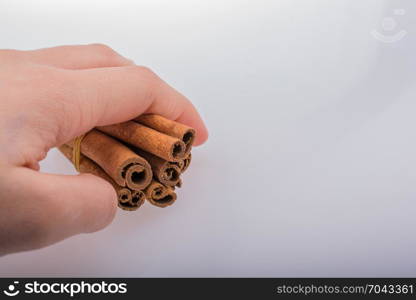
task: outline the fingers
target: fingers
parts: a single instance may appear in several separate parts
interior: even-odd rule
[[[194,143],[195,146],[202,144],[208,139],[208,131],[198,112],[194,106],[189,100],[172,88],[163,82],[164,88],[160,88],[155,92],[157,96],[152,103],[145,113],[153,113],[161,115],[194,128],[196,129],[196,137]],[[174,100],[176,98],[172,95],[180,95],[181,99]]]
[[[132,61],[122,56],[108,46],[101,44],[92,44],[88,45],[63,46],[27,51],[18,51],[18,55],[20,55],[25,59],[33,63],[42,64],[67,69],[86,69],[91,68],[114,67],[132,65]]]
[[[134,66],[126,67],[93,69],[78,71],[68,71],[68,81],[73,92],[70,98],[66,100],[67,104],[65,109],[67,121],[62,123],[68,125],[58,131],[63,135],[57,139],[64,142],[94,127],[122,122],[147,112],[159,114],[173,120],[177,120],[196,129],[196,145],[203,143],[207,138],[208,134],[204,123],[192,103],[185,97],[159,78],[156,74],[144,67]]]
[[[99,178],[88,174],[72,176],[44,174],[25,168],[14,168],[6,169],[2,168],[0,176],[0,232],[0,254],[40,248],[56,242],[78,233],[85,233],[100,230],[111,222],[115,214],[117,203],[115,191],[110,184]]]

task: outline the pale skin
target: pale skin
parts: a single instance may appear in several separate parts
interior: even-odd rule
[[[155,113],[196,128],[196,145],[202,144],[208,137],[207,130],[196,109],[189,100],[162,80],[148,68],[136,65],[107,46],[98,44],[76,46],[64,46],[30,51],[0,50],[0,255],[45,247],[76,234],[96,232],[111,223],[117,209],[116,195],[111,185],[98,177],[89,174],[71,175],[46,174],[39,171],[39,161],[45,158],[48,151],[97,126],[122,122],[144,113]]]

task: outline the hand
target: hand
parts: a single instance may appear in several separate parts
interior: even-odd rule
[[[137,66],[105,45],[94,44],[83,46],[67,46],[31,51],[0,50],[0,233],[0,255],[13,252],[39,248],[49,245],[72,235],[97,231],[109,224],[114,217],[117,206],[116,194],[109,183],[93,175],[83,174],[74,176],[39,173],[39,161],[45,157],[48,151],[97,126],[122,122],[144,113],[156,113],[194,127],[197,133],[195,145],[203,143],[207,138],[207,131],[195,108],[186,98],[163,81],[148,68]]]

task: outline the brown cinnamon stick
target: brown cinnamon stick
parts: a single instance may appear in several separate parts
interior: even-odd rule
[[[179,182],[180,178],[181,170],[179,166],[175,163],[169,162],[154,155],[137,148],[132,148],[136,153],[148,161],[152,168],[153,175],[158,181],[164,185],[169,186],[175,186]],[[181,162],[185,160],[181,160]]]
[[[132,199],[132,194],[130,189],[126,187],[122,187],[118,185],[111,179],[111,181],[106,180],[109,179],[104,177],[100,176],[102,174],[97,174],[91,173],[93,174],[100,177],[104,179],[111,183],[116,190],[118,198],[118,202],[121,203],[125,204],[130,202]],[[90,173],[88,172],[81,172],[84,173]],[[63,151],[60,148],[61,152]],[[105,172],[104,173],[108,176]]]
[[[162,133],[141,124],[131,121],[126,122],[113,125],[103,126],[98,127],[99,130],[131,145],[164,159],[168,161],[177,161],[184,158],[185,154],[185,144],[179,139]]]
[[[133,191],[128,188],[119,185],[110,177],[94,162],[87,157],[82,154],[80,158],[79,168],[81,173],[88,173],[102,178],[111,184],[114,188],[117,194],[119,207],[128,210],[135,210],[138,208],[144,203],[145,195],[142,191]],[[73,160],[73,149],[67,145],[63,145],[58,148],[60,152],[72,162]]]
[[[173,189],[170,188],[163,185],[155,180],[153,180],[151,184],[144,190],[146,197],[147,200],[153,205],[160,207],[166,207],[173,204],[176,200],[177,196]]]
[[[191,162],[192,156],[190,152],[187,157],[184,159],[183,160],[183,166],[181,170],[182,173],[184,173],[188,168]]]
[[[172,162],[172,164],[174,164],[180,168],[181,173],[184,173],[189,166],[190,165],[192,156],[190,152],[185,158],[177,162]]]
[[[97,164],[120,186],[127,186],[132,189],[137,190],[143,189],[151,182],[152,176],[151,168],[147,161],[135,153],[127,147],[118,141],[94,129],[87,133],[85,135],[82,140],[80,149],[82,154],[93,160]],[[74,140],[67,143],[70,147],[74,147]]]
[[[131,191],[131,200],[127,202],[120,202],[119,200],[118,206],[124,210],[131,211],[137,210],[144,202],[145,200],[145,195],[143,191]]]
[[[178,166],[178,167],[181,171],[182,172],[183,167],[184,169],[185,163],[184,159],[183,159],[177,162],[171,162],[174,164],[177,166]]]
[[[178,138],[184,142],[186,147],[185,154],[187,154],[191,151],[192,145],[195,139],[195,130],[192,128],[181,123],[170,120],[159,115],[153,114],[145,114],[136,118],[135,121],[154,129],[170,136]]]

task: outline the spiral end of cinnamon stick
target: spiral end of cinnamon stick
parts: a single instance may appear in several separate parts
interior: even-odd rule
[[[133,189],[138,190],[142,189],[149,183],[151,179],[150,175],[146,170],[146,169],[139,165],[134,165],[127,170],[126,175],[126,182],[127,186]]]
[[[132,197],[131,191],[130,190],[126,188],[121,188],[117,193],[119,203],[129,203],[131,201]]]
[[[132,200],[132,195],[131,191],[127,188],[123,188],[117,191],[118,201],[118,206],[124,210],[132,211],[133,210],[138,209],[135,207],[136,206],[131,204]]]
[[[142,191],[133,191],[132,194],[131,204],[136,206],[139,207],[145,202],[145,193]]]
[[[181,170],[182,173],[186,171],[188,168],[191,162],[192,158],[192,156],[190,152],[187,157],[183,160],[183,166]]]
[[[181,141],[177,140],[172,146],[170,152],[171,160],[174,161],[182,160],[185,155],[186,145]]]
[[[152,181],[152,183],[145,189],[146,199],[153,205],[159,207],[166,207],[171,205],[175,202],[177,197],[175,191],[174,193],[173,189],[167,187],[156,181]]]
[[[122,209],[128,211],[133,211],[138,209],[144,203],[145,199],[145,195],[143,191],[131,191],[127,189],[123,189],[128,191],[129,193],[129,198],[127,202],[126,199],[120,200],[120,190],[119,193],[119,201],[118,206]]]
[[[133,160],[128,161],[122,166],[120,175],[124,178],[127,186],[128,187],[134,190],[141,190],[150,184],[153,174],[150,166],[145,160],[140,160],[140,162]]]
[[[164,168],[162,170],[157,176],[160,182],[165,185],[170,186],[175,186],[178,182],[180,179],[181,170],[180,169],[177,165],[170,163],[169,164],[165,164]]]
[[[129,203],[120,203],[119,201],[118,206],[118,207],[124,210],[129,211],[134,211],[138,209],[140,207],[138,206],[133,206]]]
[[[150,203],[158,207],[164,208],[165,207],[172,205],[176,200],[177,196],[175,192],[171,191],[170,191],[161,196],[157,198],[159,199],[152,198],[154,199],[148,199]]]
[[[190,128],[183,134],[182,139],[185,145],[185,155],[189,154],[192,148],[195,138],[195,134],[196,134],[194,129]]]

